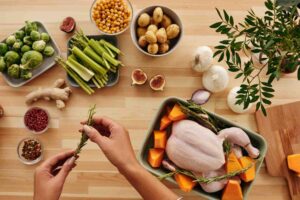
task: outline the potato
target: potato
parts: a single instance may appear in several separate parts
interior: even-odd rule
[[[143,48],[147,46],[148,43],[146,39],[145,35],[144,35],[140,37],[138,41],[139,46]]]
[[[164,13],[163,18],[161,23],[162,27],[165,27],[163,28],[168,29],[166,28],[172,24],[172,20],[166,15]]]
[[[163,12],[161,7],[156,7],[153,12],[153,19],[155,23],[160,23],[162,21],[163,17]]]
[[[164,44],[160,44],[159,47],[159,53],[162,54],[166,53],[169,49],[169,44],[167,43],[162,43]]]
[[[147,31],[153,31],[155,34],[157,32],[158,28],[156,25],[152,24],[148,26]]]
[[[152,31],[147,31],[145,35],[145,37],[148,43],[153,44],[151,43],[156,43],[157,41],[157,39],[155,33]]]
[[[143,13],[139,16],[138,21],[138,25],[141,27],[146,27],[150,22],[150,17],[147,13]]]
[[[158,50],[158,44],[154,43],[153,44],[149,44],[147,48],[148,53],[153,54],[157,54]]]
[[[165,28],[160,28],[156,33],[156,37],[158,42],[161,43],[165,43],[167,40],[167,36]]]
[[[143,27],[139,27],[138,26],[137,31],[138,38],[144,35],[145,35],[145,34],[147,31],[147,29]]]
[[[169,39],[173,39],[177,37],[180,31],[180,29],[178,25],[176,24],[170,24],[172,25],[168,26],[166,30],[168,40]]]

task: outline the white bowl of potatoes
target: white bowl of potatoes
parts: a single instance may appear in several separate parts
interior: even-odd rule
[[[158,57],[167,55],[174,51],[176,47],[180,41],[183,34],[183,29],[181,21],[177,14],[172,10],[166,7],[162,6],[151,6],[141,10],[136,14],[134,19],[131,25],[131,36],[133,41],[135,45],[140,51],[149,56]]]

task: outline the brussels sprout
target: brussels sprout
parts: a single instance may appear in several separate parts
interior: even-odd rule
[[[10,35],[6,40],[6,44],[10,46],[12,46],[16,41],[16,37],[14,35]]]
[[[26,25],[25,26],[25,31],[27,35],[31,35],[29,34],[33,31],[38,31],[38,28],[36,23],[28,21],[25,21]]]
[[[49,43],[50,38],[49,34],[48,34],[44,32],[42,33],[41,34],[41,39],[47,43],[48,41]]]
[[[41,36],[39,32],[37,31],[32,31],[30,34],[31,39],[34,41],[40,40]]]
[[[4,58],[5,57],[0,57],[0,72],[4,72],[6,69],[6,64]]]
[[[25,34],[23,30],[20,30],[16,32],[15,35],[16,39],[18,39],[22,40],[24,38]]]
[[[54,54],[54,50],[52,46],[46,46],[43,52],[44,55],[49,57],[53,55]]]
[[[16,79],[20,77],[20,66],[18,64],[14,64],[10,66],[9,66],[7,71],[8,75],[9,76],[13,78],[17,78]]]
[[[40,51],[41,53],[44,49],[46,45],[45,41],[41,40],[37,41],[35,41],[32,46],[33,50]]]
[[[4,54],[8,51],[8,47],[7,44],[3,43],[0,43],[0,56],[6,55]]]
[[[7,66],[9,66],[13,64],[19,63],[20,61],[20,57],[18,53],[14,51],[8,51],[5,55],[4,57],[5,61],[7,64]]]
[[[31,46],[33,42],[32,41],[30,36],[25,36],[23,39],[24,44],[26,44]]]
[[[27,69],[22,66],[20,66],[20,78],[28,80],[29,79],[32,77],[32,72],[28,69]]]
[[[23,44],[23,42],[22,41],[18,41],[14,43],[12,48],[14,51],[18,51],[22,48]]]
[[[21,64],[25,66],[23,67],[27,69],[31,69],[35,68],[42,63],[43,59],[43,57],[41,53],[40,52],[31,50],[32,51],[25,52],[23,56],[22,55]]]
[[[27,45],[24,45],[23,47],[22,45],[21,52],[24,53],[31,50],[31,47]]]

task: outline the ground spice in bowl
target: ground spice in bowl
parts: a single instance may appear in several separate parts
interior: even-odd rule
[[[49,120],[49,116],[47,111],[43,109],[36,107],[29,109],[25,114],[24,119],[24,123],[27,128],[35,133],[41,133],[45,132],[48,128]]]
[[[42,146],[40,142],[37,139],[33,138],[26,138],[20,141],[17,149],[18,155],[20,160],[25,164],[31,165],[39,162],[42,158]]]

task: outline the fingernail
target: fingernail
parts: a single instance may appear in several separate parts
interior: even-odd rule
[[[74,164],[76,160],[76,159],[73,155],[72,157],[68,159],[67,164],[70,165],[74,165]]]
[[[91,129],[88,125],[84,125],[83,127],[85,134],[89,135],[90,131],[91,133]]]

